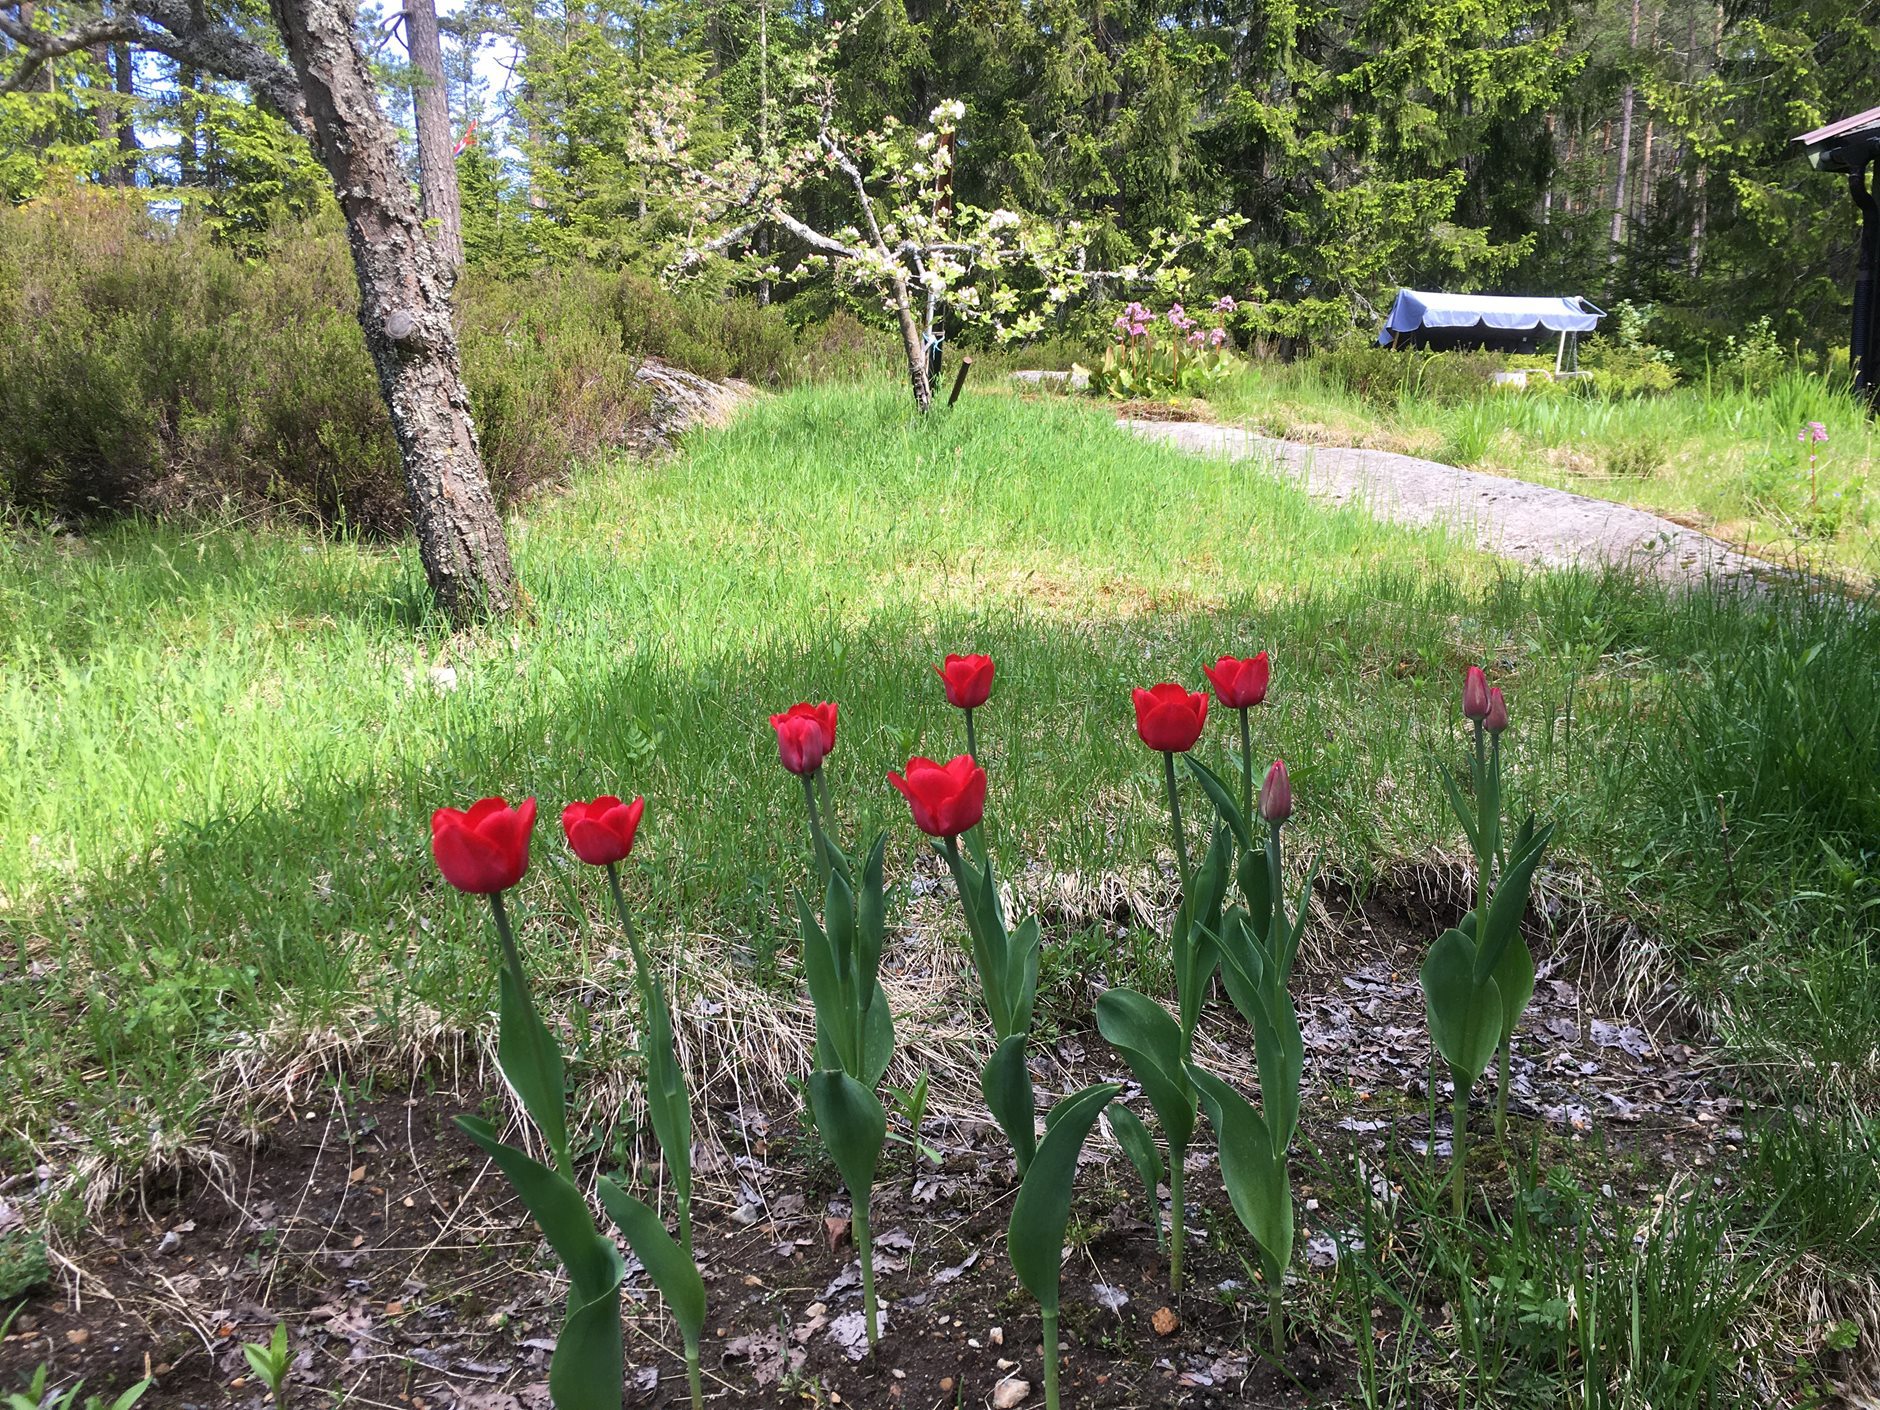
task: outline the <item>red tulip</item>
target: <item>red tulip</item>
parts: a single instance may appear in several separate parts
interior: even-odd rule
[[[909,802],[915,824],[926,834],[941,838],[954,838],[978,824],[983,816],[988,781],[984,769],[976,765],[971,755],[961,754],[944,765],[918,755],[908,761],[904,775],[890,772],[887,779]]]
[[[605,866],[623,860],[631,853],[644,810],[644,799],[638,796],[628,804],[613,795],[603,795],[589,802],[573,802],[566,806],[561,815],[562,825],[569,844],[580,860],[590,865]]]
[[[1486,718],[1489,708],[1488,688],[1485,674],[1480,667],[1472,665],[1466,669],[1462,709],[1465,718],[1480,722]]]
[[[1509,721],[1508,711],[1501,688],[1495,687],[1488,691],[1488,705],[1485,717],[1485,725],[1490,734],[1497,734],[1506,729]]]
[[[1264,650],[1252,657],[1243,659],[1222,656],[1213,667],[1203,667],[1204,672],[1215,687],[1216,696],[1222,705],[1235,709],[1249,708],[1263,703],[1268,689],[1270,670],[1268,655]]]
[[[448,883],[467,894],[487,894],[499,892],[515,885],[527,871],[530,836],[538,810],[533,796],[512,810],[501,797],[487,797],[478,801],[466,812],[447,807],[437,809],[432,818],[432,854],[439,869]]]
[[[800,776],[812,775],[820,766],[829,748],[823,725],[810,705],[799,705],[784,713],[770,716],[770,721],[776,733],[780,759],[787,771]],[[830,709],[832,720],[834,706]]]
[[[1136,688],[1133,693],[1137,731],[1141,739],[1152,749],[1165,752],[1185,752],[1193,747],[1202,732],[1208,711],[1209,697],[1206,692],[1189,692],[1177,683],[1160,683],[1148,689]]]
[[[1271,823],[1285,822],[1292,814],[1292,797],[1289,779],[1283,760],[1275,760],[1269,769],[1262,784],[1258,805],[1262,818]]]
[[[774,727],[780,719],[807,718],[816,721],[822,740],[821,754],[825,756],[835,750],[838,706],[832,702],[809,703],[805,702],[793,705],[780,716],[772,716],[771,721]]]
[[[992,658],[985,654],[965,655],[948,654],[943,665],[934,668],[942,680],[947,700],[953,707],[969,710],[983,706],[989,697],[995,670]]]

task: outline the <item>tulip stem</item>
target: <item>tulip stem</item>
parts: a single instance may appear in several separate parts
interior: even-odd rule
[[[826,770],[819,765],[814,774],[820,791],[821,811],[828,828],[834,829],[837,823],[836,814],[828,784]]]
[[[1164,750],[1165,782],[1170,804],[1171,822],[1179,869],[1183,897],[1188,893],[1190,874],[1179,800],[1178,786],[1174,761],[1174,752]]]
[[[1045,1393],[1046,1410],[1059,1410],[1058,1312],[1054,1309],[1041,1309],[1041,1347]]]
[[[964,710],[967,741],[967,753],[977,764],[977,756],[976,733],[974,721],[974,712],[971,707]]]
[[[815,785],[812,775],[806,774],[801,776],[811,837],[813,859],[826,884],[831,866],[818,808]]]
[[[1179,1297],[1182,1285],[1185,1213],[1184,1184],[1185,1162],[1185,1150],[1178,1150],[1171,1144],[1169,1174],[1170,1201],[1169,1255],[1170,1263],[1170,1289],[1172,1295]]]
[[[1282,1284],[1283,1276],[1272,1281],[1268,1290],[1268,1318],[1272,1349],[1276,1357],[1283,1357],[1285,1344]]]
[[[689,1341],[685,1347],[685,1354],[690,1400],[693,1410],[703,1410],[699,1346],[696,1341]]]
[[[1250,709],[1244,706],[1239,708],[1243,781],[1243,817],[1250,827],[1254,813],[1253,768],[1251,754]]]
[[[857,1193],[851,1190],[853,1205],[853,1224],[860,1263],[864,1307],[865,1331],[870,1353],[874,1351],[879,1340],[878,1314],[872,1260],[872,1241],[869,1214],[868,1192]]]
[[[1451,1070],[1454,1089],[1452,1127],[1452,1161],[1453,1165],[1451,1191],[1453,1216],[1459,1221],[1464,1219],[1466,1210],[1464,1184],[1465,1176],[1468,1112],[1468,1087],[1459,1074]]]
[[[524,973],[501,891],[489,892],[489,899],[503,957],[520,992],[527,994]]]

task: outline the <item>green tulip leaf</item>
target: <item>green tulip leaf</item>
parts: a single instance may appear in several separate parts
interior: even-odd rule
[[[886,1111],[878,1097],[848,1074],[840,1071],[821,1071],[811,1074],[808,1084],[812,1112],[817,1128],[838,1169],[857,1211],[867,1210],[887,1127]]]
[[[1263,850],[1248,850],[1242,854],[1237,873],[1237,882],[1248,913],[1250,926],[1257,941],[1262,943],[1271,931],[1275,902],[1268,860]]]
[[[878,1087],[892,1059],[894,1047],[894,1032],[891,1009],[883,989],[877,980],[873,987],[873,997],[863,1018],[863,1047],[861,1072],[851,1074],[864,1086],[871,1091]]]
[[[1481,850],[1480,842],[1481,836],[1476,811],[1470,804],[1449,769],[1438,763],[1438,776],[1454,814],[1469,840],[1472,849],[1479,857]]]
[[[645,1023],[643,1052],[647,1067],[646,1098],[654,1131],[682,1204],[691,1198],[690,1152],[692,1120],[689,1096],[677,1055],[670,1014],[662,983],[651,971],[637,940],[632,941]]]
[[[1303,1042],[1299,1022],[1291,996],[1285,989],[1271,986],[1263,994],[1263,1021],[1253,1025],[1258,1073],[1265,1121],[1270,1129],[1275,1154],[1283,1158],[1298,1124],[1303,1063]]]
[[[1189,1072],[1217,1134],[1222,1178],[1237,1216],[1259,1246],[1274,1287],[1290,1262],[1294,1232],[1294,1213],[1286,1163],[1260,1113],[1220,1078],[1190,1063]]]
[[[1536,967],[1525,940],[1517,934],[1504,948],[1493,978],[1499,997],[1501,1016],[1498,1046],[1506,1046],[1534,993],[1536,981]]]
[[[556,1410],[619,1410],[623,1402],[624,1364],[619,1285],[591,1301],[577,1302],[573,1295],[549,1363],[549,1388],[551,1401]]]
[[[1192,1138],[1196,1117],[1196,1099],[1193,1087],[1183,1074],[1184,1044],[1180,1026],[1158,1003],[1134,991],[1120,988],[1106,991],[1096,1002],[1098,1029],[1130,1068],[1156,1112],[1174,1159],[1186,1148]]]
[[[1481,924],[1474,973],[1478,981],[1495,973],[1500,963],[1503,949],[1519,937],[1519,927],[1527,907],[1532,878],[1553,832],[1550,825],[1531,838],[1527,851],[1513,857],[1496,886],[1485,918]]]
[[[1167,1179],[1167,1168],[1156,1142],[1145,1123],[1128,1107],[1113,1103],[1108,1109],[1107,1118],[1112,1133],[1142,1181],[1146,1191],[1151,1223],[1155,1229],[1158,1247],[1165,1246],[1166,1236],[1161,1215],[1158,1188]]]
[[[501,1071],[553,1152],[560,1154],[568,1149],[565,1076],[560,1049],[535,1007],[525,983],[506,962],[499,968],[499,998],[498,1061]]]
[[[865,994],[877,978],[885,941],[884,863],[886,836],[885,832],[878,835],[865,860],[858,900],[858,960],[856,981]]]
[[[567,1270],[572,1287],[581,1302],[591,1302],[617,1287],[625,1272],[614,1242],[600,1235],[587,1204],[576,1187],[559,1174],[499,1140],[493,1126],[477,1117],[457,1116],[454,1121],[501,1169]]]
[[[1223,823],[1231,830],[1241,849],[1252,848],[1249,820],[1242,812],[1239,803],[1229,785],[1193,753],[1189,752],[1183,756],[1188,766],[1198,780]]]
[[[706,1313],[706,1291],[695,1263],[671,1235],[657,1214],[645,1203],[602,1176],[596,1183],[598,1198],[666,1302],[688,1345],[696,1346],[702,1334]]]
[[[1041,957],[1041,934],[1036,917],[1027,916],[1009,943],[1006,962],[1011,1015],[1008,1030],[1004,1037],[1029,1033],[1032,1019]]]
[[[825,889],[822,921],[835,966],[837,980],[845,994],[859,982],[856,970],[857,946],[857,926],[855,893],[842,873],[832,870]]]
[[[816,1015],[818,1067],[841,1067],[841,1061],[824,1060],[825,1047],[832,1055],[850,1051],[848,1028],[849,1019],[838,960],[828,935],[810,907],[807,897],[799,894],[798,902],[804,974]]]
[[[1055,1106],[1045,1135],[1022,1182],[1008,1226],[1008,1253],[1015,1273],[1045,1312],[1054,1313],[1058,1307],[1063,1239],[1070,1212],[1078,1156],[1088,1134],[1101,1112],[1121,1089],[1118,1083],[1095,1084],[1063,1099]]]
[[[1260,997],[1266,984],[1264,955],[1254,939],[1246,913],[1236,908],[1224,914],[1219,937],[1219,948],[1222,958],[1220,973],[1228,996],[1250,1027],[1258,1025],[1264,1013],[1264,1004]]]
[[[1006,1135],[1014,1151],[1018,1171],[1022,1179],[1035,1154],[1036,1146],[1034,1089],[1026,1059],[1027,1035],[1019,1033],[1002,1040],[981,1072],[981,1090],[990,1111]]]
[[[1432,946],[1422,966],[1421,975],[1432,1038],[1438,1050],[1463,1085],[1472,1085],[1486,1068],[1499,1043],[1502,1022],[1500,997],[1492,977],[1479,984],[1474,979],[1476,948],[1460,930],[1446,930]]]

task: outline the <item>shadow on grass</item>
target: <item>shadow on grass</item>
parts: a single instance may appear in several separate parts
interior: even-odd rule
[[[837,699],[843,714],[830,770],[843,835],[888,827],[896,883],[907,879],[918,840],[884,774],[917,751],[944,758],[965,748],[958,714],[946,708],[930,668],[949,648],[991,651],[1000,677],[977,725],[993,783],[989,836],[1006,867],[1032,862],[1089,879],[1146,865],[1166,838],[1158,766],[1133,735],[1129,687],[1172,678],[1199,684],[1199,663],[1222,651],[1274,651],[1272,703],[1256,716],[1256,759],[1287,758],[1298,803],[1296,856],[1318,849],[1348,873],[1455,841],[1432,786],[1433,759],[1461,749],[1454,694],[1464,660],[1487,658],[1515,706],[1510,803],[1562,821],[1560,856],[1589,870],[1598,896],[1678,939],[1784,965],[1808,964],[1810,937],[1873,924],[1880,818],[1880,628],[1870,613],[1792,593],[1755,600],[1666,592],[1611,576],[1509,574],[1478,592],[1382,571],[1345,584],[1234,600],[1224,612],[1075,621],[1030,614],[879,616],[817,636],[732,641],[688,664],[654,644],[625,653],[596,680],[567,680],[534,659],[529,709],[477,721],[432,752],[380,772],[334,777],[283,805],[233,806],[167,833],[146,852],[93,869],[52,906],[0,918],[9,951],[31,955],[31,977],[0,982],[7,1089],[24,1094],[4,1120],[33,1141],[58,1126],[137,1146],[155,1126],[189,1121],[212,1053],[244,1040],[283,1010],[301,1025],[366,1006],[393,1027],[424,1014],[467,1025],[488,1009],[490,972],[481,909],[439,883],[428,860],[429,811],[489,793],[541,799],[533,873],[517,895],[534,964],[557,975],[600,896],[557,835],[560,804],[602,792],[645,793],[650,808],[629,878],[651,935],[668,944],[703,935],[755,965],[792,943],[787,898],[805,867],[797,792],[777,764],[767,714],[798,699]],[[1852,1041],[1831,1014],[1796,1011],[1795,1043]],[[1226,770],[1230,720],[1216,720],[1202,749]],[[1837,981],[1880,993],[1871,967]]]

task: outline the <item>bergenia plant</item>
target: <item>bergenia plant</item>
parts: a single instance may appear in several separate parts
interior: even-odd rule
[[[1222,915],[1219,940],[1223,986],[1253,1031],[1263,1108],[1256,1110],[1216,1076],[1189,1066],[1219,1140],[1222,1174],[1233,1208],[1257,1244],[1268,1289],[1270,1332],[1275,1353],[1284,1346],[1282,1288],[1295,1233],[1287,1155],[1298,1124],[1304,1043],[1288,986],[1307,918],[1313,868],[1309,868],[1290,916],[1285,902],[1282,831],[1292,812],[1292,791],[1283,760],[1271,764],[1259,793],[1258,816],[1266,828],[1264,848],[1255,849],[1252,817],[1237,806],[1222,781],[1191,756],[1189,762],[1242,847],[1238,878],[1243,903]]]
[[[1173,836],[1183,895],[1171,925],[1170,940],[1177,987],[1178,1018],[1150,997],[1126,988],[1111,989],[1100,997],[1095,1008],[1099,1031],[1124,1059],[1156,1114],[1167,1146],[1170,1199],[1169,1250],[1171,1292],[1180,1293],[1185,1235],[1184,1161],[1197,1119],[1198,1095],[1188,1072],[1195,1026],[1218,960],[1216,940],[1227,882],[1229,851],[1226,829],[1216,829],[1198,872],[1190,872],[1173,757],[1193,749],[1205,725],[1209,696],[1166,683],[1134,692],[1137,734],[1148,747],[1162,754]]]
[[[1534,991],[1535,965],[1520,930],[1534,874],[1554,827],[1538,828],[1531,814],[1505,848],[1501,812],[1501,740],[1509,715],[1499,689],[1489,690],[1481,668],[1470,666],[1465,679],[1462,710],[1473,726],[1472,778],[1475,794],[1473,806],[1446,771],[1441,775],[1447,796],[1474,850],[1477,871],[1476,904],[1457,927],[1445,931],[1431,947],[1420,972],[1434,1045],[1449,1067],[1454,1086],[1452,1204],[1458,1217],[1463,1213],[1469,1092],[1498,1052],[1502,1055],[1496,1112],[1497,1132],[1504,1132],[1511,1036]]]
[[[503,897],[525,875],[536,808],[533,797],[512,810],[502,798],[484,798],[465,811],[441,807],[432,818],[432,854],[441,873],[458,890],[488,897],[500,945],[498,1066],[552,1153],[553,1169],[502,1141],[488,1121],[461,1115],[455,1121],[505,1174],[563,1264],[570,1280],[567,1315],[550,1362],[549,1391],[558,1410],[620,1410],[625,1373],[619,1298],[626,1267],[612,1239],[601,1234],[583,1195],[574,1182],[567,1133],[563,1063],[559,1048],[533,1004]]]
[[[631,950],[643,1019],[641,1052],[646,1074],[645,1093],[650,1120],[673,1186],[679,1231],[676,1243],[654,1209],[603,1177],[597,1181],[598,1197],[665,1300],[681,1332],[691,1402],[695,1410],[702,1406],[700,1345],[706,1309],[704,1285],[695,1260],[692,1231],[691,1104],[677,1054],[669,1008],[661,981],[649,962],[634,925],[620,878],[620,865],[631,854],[645,807],[642,797],[625,804],[616,796],[604,795],[593,800],[569,804],[562,813],[563,830],[573,852],[586,864],[604,868],[618,915]]]
[[[1039,1303],[1046,1410],[1059,1410],[1058,1324],[1063,1240],[1069,1217],[1078,1158],[1091,1127],[1121,1089],[1119,1083],[1094,1084],[1060,1100],[1047,1115],[1045,1134],[1022,1182],[1008,1228],[1008,1254],[1017,1277]]]
[[[816,1017],[815,1070],[807,1081],[812,1118],[840,1173],[851,1199],[853,1232],[860,1264],[866,1334],[871,1350],[879,1341],[879,1310],[875,1292],[870,1215],[872,1190],[887,1134],[887,1114],[877,1090],[893,1056],[893,1028],[889,1006],[878,977],[885,939],[884,862],[885,836],[878,836],[868,852],[858,883],[849,863],[821,823],[815,778],[834,740],[835,706],[820,707],[800,706],[772,718],[784,767],[802,778],[812,844],[824,883],[821,919],[806,894],[798,897],[805,975]],[[815,711],[825,711],[827,735]]]
[[[981,1089],[990,1110],[1009,1140],[1021,1178],[1027,1170],[1036,1147],[1034,1092],[1026,1057],[1040,964],[1041,932],[1035,917],[1027,917],[1014,929],[1008,925],[990,857],[981,848],[971,859],[962,852],[960,837],[972,838],[983,817],[986,794],[986,771],[977,763],[973,713],[988,699],[994,670],[989,656],[949,656],[940,671],[949,702],[965,713],[969,752],[942,765],[921,757],[910,759],[903,774],[889,774],[889,781],[907,800],[916,826],[929,837],[954,878],[969,933],[972,958],[994,1034],[996,1048],[981,1072]]]

